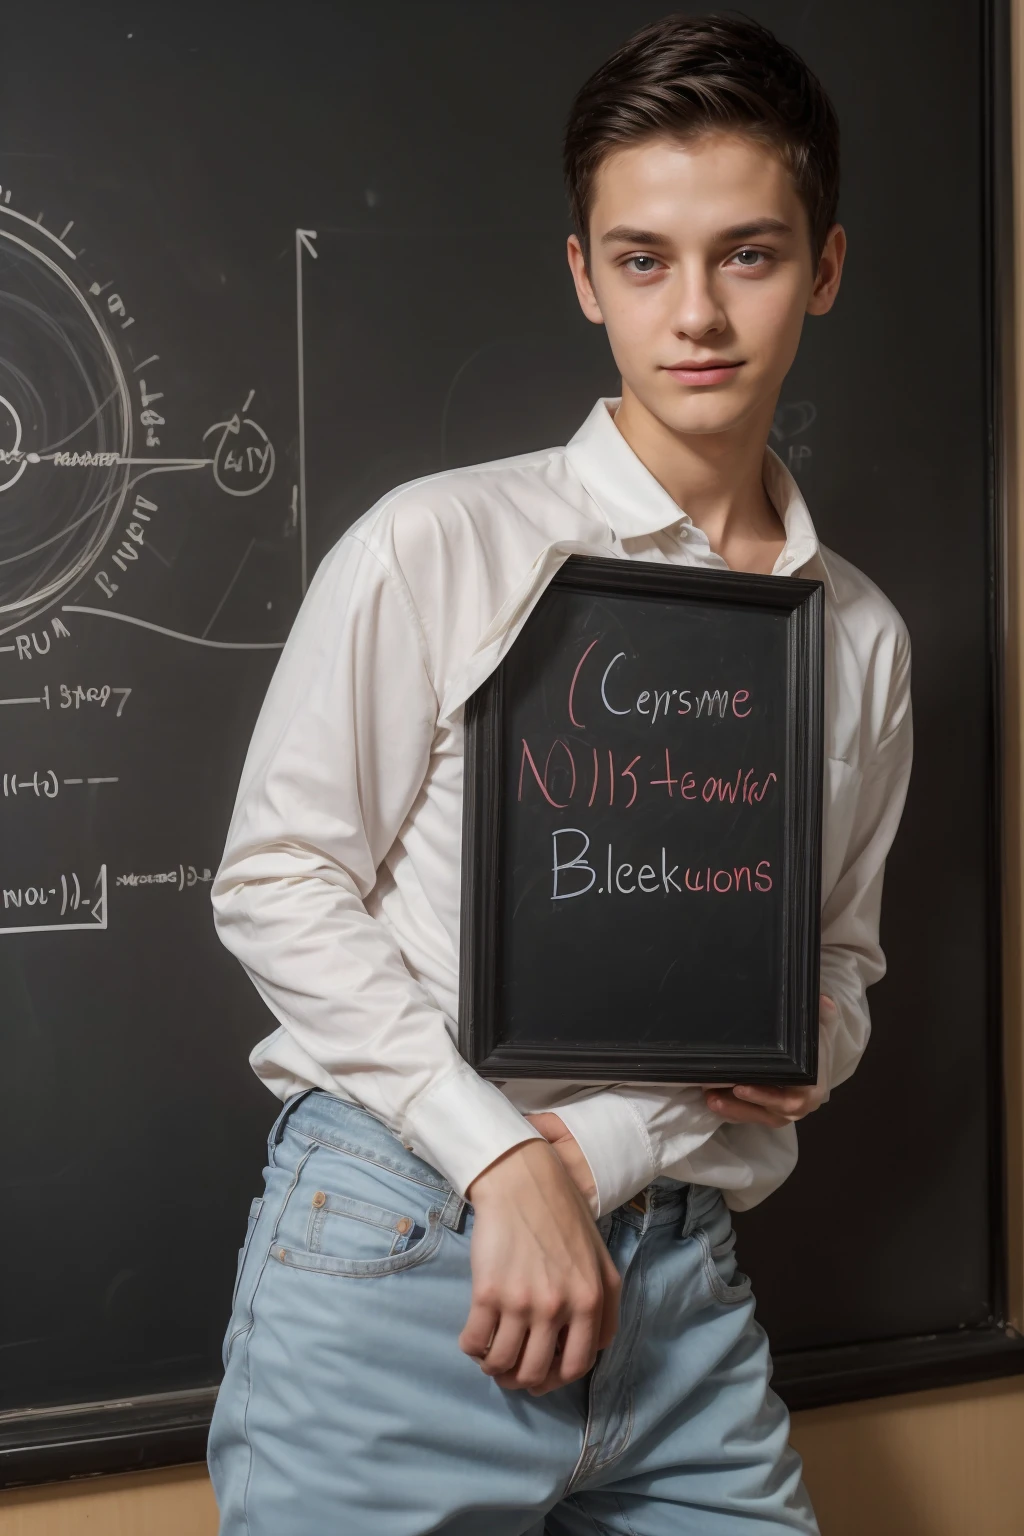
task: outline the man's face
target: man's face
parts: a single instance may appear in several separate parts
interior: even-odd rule
[[[622,377],[624,400],[631,394],[661,423],[680,434],[717,434],[744,426],[767,432],[781,385],[796,355],[805,312],[821,313],[831,307],[841,272],[844,243],[842,228],[834,226],[818,269],[813,263],[807,213],[780,158],[768,147],[734,133],[714,133],[686,143],[654,138],[612,153],[598,169],[591,212],[589,271],[575,236],[569,238],[569,258],[584,314],[606,326],[613,355]]]

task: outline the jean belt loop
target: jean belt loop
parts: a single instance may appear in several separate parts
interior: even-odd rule
[[[292,1111],[307,1095],[315,1090],[311,1087],[300,1091],[286,1100],[270,1131],[267,1144],[269,1165],[275,1163],[274,1150],[281,1140],[283,1136],[287,1119]]]
[[[691,1183],[686,1186],[681,1218],[680,1237],[690,1236],[695,1226],[694,1215],[694,1200],[695,1186]]]
[[[687,1183],[681,1191],[681,1205],[678,1230],[678,1235],[681,1239],[685,1235],[688,1223],[692,1199],[693,1187],[692,1183]]]
[[[441,1224],[451,1230],[458,1232],[467,1203],[455,1190],[451,1189],[441,1211],[440,1218]]]

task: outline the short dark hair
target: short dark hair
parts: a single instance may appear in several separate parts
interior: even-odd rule
[[[836,214],[839,186],[839,128],[835,111],[819,80],[797,54],[756,21],[740,16],[671,14],[637,32],[585,82],[574,99],[565,129],[563,164],[573,223],[585,255],[589,259],[589,218],[597,169],[615,149],[653,137],[688,139],[715,130],[733,130],[768,143],[779,153],[807,210],[815,261],[819,257]]]

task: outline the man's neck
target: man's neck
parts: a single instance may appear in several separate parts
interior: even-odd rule
[[[772,416],[768,415],[764,423],[746,422],[732,432],[686,436],[672,430],[654,416],[624,384],[621,402],[614,415],[615,424],[630,447],[678,505],[705,534],[713,550],[721,554],[734,569],[770,570],[785,541],[784,527],[764,488],[762,475],[765,446]]]

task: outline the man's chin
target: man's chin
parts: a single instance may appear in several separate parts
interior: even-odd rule
[[[643,402],[646,409],[661,425],[680,436],[695,437],[727,434],[740,430],[751,415],[751,402],[726,397],[724,390],[717,398],[693,399],[649,399]]]

